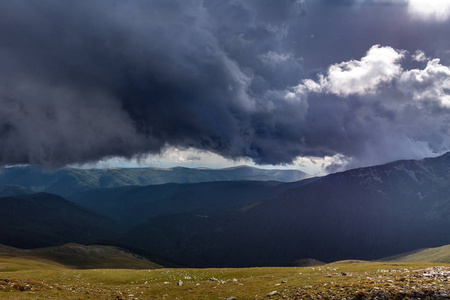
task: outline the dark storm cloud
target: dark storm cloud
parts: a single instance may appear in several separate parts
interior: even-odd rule
[[[395,74],[383,73],[390,80],[378,79],[377,70],[368,72],[368,88],[356,93],[338,93],[332,85],[334,79],[327,74],[329,66],[354,59],[369,67],[362,59],[373,45],[391,46],[394,52],[423,50],[427,57],[441,57],[440,64],[432,66],[428,76],[448,62],[447,52],[450,48],[448,21],[430,22],[411,18],[406,5],[387,5],[383,2],[345,1],[345,5],[329,5],[330,1],[213,0],[93,1],[0,1],[0,164],[28,163],[50,165],[90,162],[110,156],[134,157],[148,153],[158,153],[166,147],[193,148],[212,151],[228,158],[248,157],[259,163],[289,163],[298,156],[344,155],[351,166],[377,163],[392,159],[421,156],[448,149],[446,89],[432,85],[420,87],[419,96],[405,92],[409,86],[418,86],[413,77],[403,76],[403,69],[424,70],[427,61],[417,61],[404,54],[401,62],[393,61]],[[329,82],[323,85],[315,76],[320,71]],[[379,83],[386,87],[373,93],[369,86]],[[319,87],[315,90],[305,84],[307,77]],[[446,83],[446,71],[441,68],[441,82]],[[418,126],[410,124],[413,117]]]
[[[276,46],[282,35],[283,20],[296,3],[287,0],[274,7],[273,2],[234,2],[226,5],[221,1],[136,1],[5,1],[0,3],[1,77],[1,164],[23,163],[56,164],[91,161],[107,156],[120,155],[128,157],[149,152],[154,153],[169,145],[212,150],[227,157],[249,156],[257,158],[252,139],[251,115],[260,105],[249,93],[251,84],[262,86],[266,89],[273,86],[284,87],[282,79],[292,75],[291,83],[296,82],[301,70],[300,64],[288,58],[265,69],[259,66],[258,57],[270,50],[280,56],[282,49]],[[257,66],[266,75],[254,74]],[[283,77],[276,76],[277,69],[283,70]]]

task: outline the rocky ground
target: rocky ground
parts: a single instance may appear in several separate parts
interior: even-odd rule
[[[280,293],[282,298],[297,299],[406,299],[450,299],[450,286],[448,281],[450,274],[450,267],[434,267],[416,270],[406,269],[394,269],[390,270],[380,269],[374,272],[353,273],[337,272],[325,274],[329,278],[335,278],[335,281],[326,282],[319,282],[310,286],[299,287],[294,295],[288,289]],[[343,276],[350,280],[342,280]]]
[[[342,262],[315,267],[279,268],[213,269],[170,269],[148,270],[73,270],[67,269],[16,271],[0,270],[0,299],[121,299],[125,300],[148,299],[311,299],[450,299],[450,265],[393,263]]]

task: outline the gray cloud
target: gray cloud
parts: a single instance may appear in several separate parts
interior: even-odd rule
[[[348,167],[378,163],[401,158],[419,157],[448,149],[448,113],[445,69],[450,63],[449,21],[444,18],[414,18],[405,4],[371,1],[369,6],[363,1],[345,1],[344,5],[330,5],[331,1],[181,0],[122,1],[100,0],[92,1],[18,0],[0,1],[0,165],[26,163],[57,166],[73,163],[91,162],[113,156],[133,157],[160,151],[170,146],[208,150],[229,158],[247,157],[261,164],[289,163],[298,156],[325,156],[342,155]],[[372,65],[364,60],[366,52],[377,44],[391,51],[374,62],[378,69],[345,86],[327,73],[330,66],[338,66],[349,75],[359,60],[359,71]],[[322,73],[328,82],[321,85],[316,73]],[[415,82],[416,72],[429,81]],[[423,50],[420,60],[410,55]],[[394,69],[382,68],[380,61]],[[307,83],[319,85],[315,91]],[[389,53],[398,56],[389,60]],[[441,58],[439,62],[427,58]]]

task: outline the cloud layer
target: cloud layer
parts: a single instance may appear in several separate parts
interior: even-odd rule
[[[391,1],[344,1],[339,6],[332,1],[208,0],[92,1],[19,0],[0,2],[0,165],[28,163],[54,166],[91,162],[114,156],[129,158],[160,152],[169,147],[206,150],[231,159],[248,158],[259,164],[289,164],[298,157],[338,156],[349,167],[379,163],[402,158],[415,158],[449,150],[448,118],[449,108],[450,23],[447,16],[417,17],[419,2],[412,0],[408,4]]]
[[[450,141],[447,137],[450,132],[448,127],[445,123],[449,120],[450,106],[450,68],[441,64],[439,59],[426,59],[423,53],[408,55],[402,50],[396,50],[390,47],[382,47],[375,44],[363,58],[330,66],[325,75],[319,74],[317,82],[309,79],[300,84],[295,89],[305,92],[310,98],[315,97],[321,98],[330,97],[345,107],[344,111],[348,118],[340,118],[339,129],[335,128],[335,136],[346,141],[346,146],[353,143],[359,146],[351,149],[357,152],[348,155],[347,167],[358,166],[362,161],[366,164],[377,164],[382,156],[387,161],[397,159],[403,155],[410,157],[417,157],[431,155],[436,152],[444,151],[450,147]],[[411,61],[417,60],[418,54],[421,58],[422,68],[404,70],[400,62],[408,57]],[[368,139],[369,134],[373,140]]]

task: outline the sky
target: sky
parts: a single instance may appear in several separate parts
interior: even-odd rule
[[[315,175],[384,163],[400,159],[419,159],[450,151],[450,0],[115,0],[15,0],[0,2],[0,166],[26,164],[55,167],[70,166],[159,166],[224,167],[241,164],[275,168],[296,168]]]

